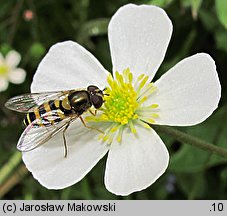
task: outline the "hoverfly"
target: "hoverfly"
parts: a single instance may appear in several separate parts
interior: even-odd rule
[[[23,94],[12,98],[7,101],[5,105],[8,109],[13,110],[18,112],[27,113],[24,122],[26,128],[22,134],[18,142],[17,147],[18,150],[24,152],[30,151],[43,144],[53,137],[55,135],[61,131],[63,132],[63,137],[65,153],[64,154],[65,158],[67,155],[67,149],[65,133],[70,124],[79,117],[85,127],[98,130],[99,132],[103,132],[98,129],[87,126],[84,121],[81,115],[86,111],[90,111],[92,115],[96,115],[90,109],[93,105],[96,110],[100,108],[104,102],[103,98],[104,94],[97,86],[91,85],[86,89],[63,91],[51,92],[33,93]]]

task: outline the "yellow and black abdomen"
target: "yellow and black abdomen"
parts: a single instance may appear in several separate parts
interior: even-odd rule
[[[69,104],[68,97],[67,97],[62,100],[51,100],[47,102],[44,103],[33,110],[33,112],[29,112],[26,116],[24,120],[25,127],[32,123],[34,127],[35,126],[38,127],[43,126],[47,127],[56,124],[64,119],[69,115],[73,114],[73,110],[72,110],[70,105]]]

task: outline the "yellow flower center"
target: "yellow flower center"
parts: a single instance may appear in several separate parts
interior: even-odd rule
[[[129,127],[132,133],[136,133],[135,125],[137,124],[141,125],[146,128],[150,128],[149,124],[153,124],[156,118],[160,116],[157,114],[158,104],[151,104],[148,106],[144,106],[143,104],[150,96],[156,89],[153,83],[147,82],[149,77],[143,74],[138,77],[134,80],[133,75],[129,69],[125,69],[122,74],[116,72],[114,77],[110,74],[107,78],[108,86],[105,91],[104,102],[103,106],[99,109],[101,113],[95,116],[88,116],[84,119],[89,122],[105,122],[110,124],[105,131],[105,134],[101,134],[99,138],[106,142],[110,145],[115,137],[119,143],[122,139],[123,130],[127,127]]]
[[[110,87],[107,87],[106,91],[104,92],[109,96],[105,96],[104,99],[105,101],[103,109],[104,113],[102,114],[102,118],[110,121],[119,123],[122,125],[128,124],[130,120],[136,119],[139,117],[138,116],[135,112],[139,105],[137,101],[137,94],[133,87],[131,82],[125,83],[122,76],[117,72],[116,72],[116,80],[113,80],[112,76],[110,74],[107,80]]]
[[[0,76],[4,76],[7,75],[7,74],[9,70],[8,66],[4,64],[2,65],[0,65]]]

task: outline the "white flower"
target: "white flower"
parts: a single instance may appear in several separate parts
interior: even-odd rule
[[[26,73],[23,69],[17,67],[21,59],[21,57],[19,53],[13,50],[10,50],[4,59],[1,53],[0,54],[0,92],[3,91],[5,91],[8,87],[8,82],[14,83],[15,84],[19,84],[25,81]]]
[[[168,166],[169,154],[163,142],[153,129],[149,127],[147,123],[165,125],[175,125],[182,126],[198,124],[208,118],[217,107],[221,93],[221,89],[214,61],[208,54],[203,53],[197,54],[183,60],[171,69],[154,83],[150,83],[164,58],[172,32],[172,23],[164,11],[156,6],[138,6],[130,4],[120,8],[112,18],[109,24],[108,32],[113,68],[114,78],[106,71],[93,55],[76,43],[70,41],[59,43],[53,46],[40,64],[35,75],[31,88],[32,92],[52,91],[85,87],[91,84],[95,84],[100,88],[108,87],[107,91],[110,95],[106,97],[106,101],[102,109],[95,118],[87,117],[88,121],[98,125],[107,133],[102,137],[94,130],[89,130],[82,125],[80,121],[76,121],[70,125],[66,133],[69,152],[67,158],[63,157],[63,145],[62,134],[58,134],[45,144],[29,152],[23,152],[23,159],[27,167],[38,181],[44,186],[51,189],[61,189],[69,186],[81,180],[108,151],[108,156],[105,173],[105,186],[111,192],[118,195],[125,195],[144,189],[156,181],[164,172]]]

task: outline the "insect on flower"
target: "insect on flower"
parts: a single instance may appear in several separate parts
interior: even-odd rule
[[[67,157],[67,147],[65,133],[70,124],[76,119],[79,118],[85,127],[98,130],[98,131],[103,132],[98,129],[87,126],[83,119],[81,115],[88,110],[94,115],[96,115],[89,109],[93,106],[97,109],[101,107],[103,103],[103,91],[96,86],[91,85],[86,88],[88,89],[78,90],[61,91],[51,92],[33,93],[25,94],[14,97],[10,99],[6,102],[5,106],[9,109],[27,114],[24,120],[24,124],[26,128],[19,141],[17,146],[18,150],[24,152],[32,150],[41,145],[45,143],[55,135],[61,131],[62,131],[65,151],[64,156]],[[33,132],[33,128],[36,128]]]
[[[49,189],[62,189],[70,186],[80,181],[96,164],[104,155],[108,153],[106,165],[104,182],[108,191],[118,195],[125,195],[145,189],[156,181],[166,171],[169,161],[169,153],[164,143],[151,125],[188,126],[197,124],[208,118],[217,107],[221,96],[221,88],[214,60],[208,54],[199,53],[184,59],[177,64],[156,81],[153,79],[164,58],[172,33],[172,23],[163,9],[154,6],[129,4],[120,8],[111,18],[108,28],[110,51],[113,67],[111,75],[92,54],[77,43],[72,41],[66,41],[53,45],[39,65],[32,82],[31,92],[58,91],[64,89],[72,89],[76,86],[87,86],[94,82],[101,89],[106,88],[103,98],[105,102],[94,117],[88,112],[83,115],[87,125],[102,130],[105,134],[99,133],[95,130],[88,130],[78,121],[73,121],[66,130],[67,144],[70,153],[66,158],[62,158],[62,134],[58,133],[38,148],[28,152],[23,152],[22,158],[27,168],[42,185]],[[25,136],[29,140],[32,136]]]

